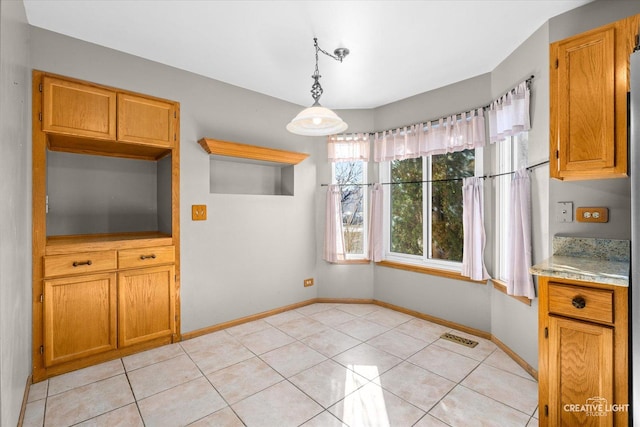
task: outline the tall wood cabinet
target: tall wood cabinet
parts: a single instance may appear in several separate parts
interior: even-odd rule
[[[635,45],[640,23],[640,15],[636,15],[550,44],[550,142],[551,176],[560,179],[596,179],[627,176],[628,158],[627,127],[627,93],[629,89],[629,57]]]
[[[539,284],[539,426],[567,427],[580,426],[627,426],[629,411],[628,364],[628,287],[599,284],[540,276]]]
[[[33,380],[37,381],[65,372],[175,341],[180,340],[179,279],[179,103],[39,71],[33,71],[33,136]],[[47,157],[53,152],[64,152],[84,156],[106,156],[113,158],[160,162],[171,167],[158,167],[158,181],[171,183],[153,190],[168,192],[161,198],[172,201],[167,213],[169,226],[162,230],[56,235],[47,229],[48,189]],[[110,218],[106,212],[107,221],[117,223],[118,217]],[[78,217],[68,217],[64,221],[77,221]],[[119,217],[127,217],[127,212],[118,212]]]

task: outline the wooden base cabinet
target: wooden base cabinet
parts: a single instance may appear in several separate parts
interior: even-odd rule
[[[44,358],[47,367],[116,349],[116,273],[102,273],[98,274],[50,279],[44,281],[44,292],[43,303],[45,331]]]
[[[629,399],[628,380],[628,288],[615,286],[541,277],[539,283],[539,319],[540,324],[539,351],[539,426],[561,427],[586,426],[628,426]]]
[[[163,266],[140,269],[136,269],[118,273],[118,326],[118,338],[119,346],[124,347],[161,337],[172,337],[175,331],[175,293],[174,270],[173,266]]]

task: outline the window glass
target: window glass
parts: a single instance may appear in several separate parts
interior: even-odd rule
[[[462,178],[472,176],[476,173],[476,149],[418,158],[392,161],[383,166],[382,179],[390,182],[386,214],[389,240],[387,248],[388,258],[413,263],[423,263],[428,266],[452,269],[459,269],[462,260],[463,244],[462,209]]]
[[[390,219],[390,251],[398,253],[413,255],[423,255],[423,224],[424,220],[423,209],[423,166],[422,158],[391,161],[391,182],[395,184],[390,185],[391,208]]]
[[[367,188],[364,184],[366,183],[366,163],[361,161],[354,162],[338,162],[334,163],[333,171],[334,177],[333,182],[340,185],[344,240],[347,259],[352,258],[363,258],[366,253],[367,210],[366,205],[366,200]]]
[[[462,183],[459,179],[455,181],[431,182],[431,258],[461,262],[463,249],[463,214]],[[454,178],[461,178],[473,176],[475,167],[474,151],[470,150],[431,156],[431,179],[436,181]]]

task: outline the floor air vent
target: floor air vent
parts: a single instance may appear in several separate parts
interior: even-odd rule
[[[445,333],[443,334],[439,337],[459,344],[472,348],[473,348],[478,345],[478,342],[462,337],[449,333]]]

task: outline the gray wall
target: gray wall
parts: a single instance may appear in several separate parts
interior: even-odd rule
[[[49,207],[46,219],[48,236],[76,234],[109,233],[158,230],[158,168],[156,162],[141,160],[96,156],[48,151],[47,156],[47,191]],[[170,172],[170,168],[164,172],[170,179]]]
[[[28,57],[29,47],[29,31],[22,2],[2,1],[0,7],[0,143],[3,152],[0,158],[0,288],[0,427],[12,427],[17,425],[26,382],[31,370],[31,239],[30,190],[31,184],[30,169],[31,158],[30,129],[30,77]]]

